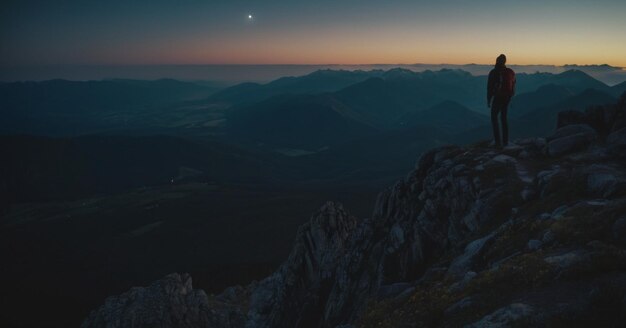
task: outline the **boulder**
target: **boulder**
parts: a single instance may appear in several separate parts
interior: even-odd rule
[[[450,306],[444,311],[444,315],[446,316],[450,316],[454,315],[471,307],[476,302],[475,297],[471,296],[469,296],[462,299]]]
[[[450,265],[448,269],[448,275],[460,275],[464,274],[469,270],[473,268],[480,256],[493,241],[494,241],[495,233],[492,233],[484,237],[473,241],[468,244],[465,248],[463,254],[454,259]]]
[[[564,253],[548,256],[544,258],[544,261],[561,269],[566,269],[573,266],[584,262],[589,260],[589,253],[585,251],[581,250],[575,250]]]
[[[569,206],[565,205],[561,205],[554,210],[553,211],[550,216],[553,219],[558,220],[562,218],[563,218],[564,214],[569,210]]]
[[[594,136],[595,138],[596,132],[593,128],[586,124],[574,124],[572,125],[568,125],[557,129],[552,135],[547,138],[548,144],[552,141],[558,139],[575,135],[579,135]]]
[[[618,181],[615,175],[607,172],[595,172],[588,175],[587,182],[587,186],[589,193],[595,196],[602,197],[609,197],[615,192]]]
[[[558,156],[569,153],[586,149],[597,137],[595,130],[585,124],[579,124],[575,125],[568,125],[557,130],[548,140],[548,154],[552,156]]]
[[[615,126],[618,109],[616,105],[604,105],[602,106],[593,106],[588,108],[583,112],[571,110],[560,112],[557,119],[557,128],[573,125],[586,124],[593,128],[603,140]]]
[[[547,138],[548,142],[547,146],[548,154],[556,156],[584,149],[590,145],[596,138],[596,131],[587,124],[576,124],[572,125],[568,125],[560,128],[551,136]]]

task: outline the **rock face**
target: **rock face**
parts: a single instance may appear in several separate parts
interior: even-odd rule
[[[610,142],[617,124],[591,122],[582,114],[573,119],[572,113],[568,119],[574,125],[564,125],[565,119],[559,119],[561,126],[552,137],[521,140],[503,150],[495,150],[482,145],[467,148],[450,146],[434,149],[422,155],[414,171],[379,195],[372,217],[360,221],[348,214],[341,204],[328,202],[298,231],[295,244],[287,260],[269,277],[245,287],[230,288],[217,297],[208,297],[201,291],[193,291],[188,275],[172,275],[146,288],[135,288],[125,294],[107,299],[104,305],[85,320],[83,327],[229,327],[467,326],[474,327],[525,325],[611,325],[626,318],[626,255],[624,238],[626,205],[626,163]],[[611,115],[619,118],[623,105],[617,105]],[[600,115],[595,111],[591,116],[596,121]]]
[[[204,291],[193,289],[191,277],[186,274],[171,274],[147,287],[136,287],[121,295],[108,298],[103,306],[90,314],[80,327],[116,327],[125,328],[158,327],[176,327],[180,328],[203,327],[237,327],[242,325],[245,319],[239,308],[222,307],[220,311],[211,310],[209,306],[209,301]]]
[[[348,215],[341,204],[328,202],[311,218],[310,222],[299,229],[294,247],[286,262],[272,275],[260,282],[258,286],[251,295],[247,322],[246,327],[301,327],[314,326],[319,323],[323,313],[329,293],[337,277],[337,267],[348,250],[348,241],[356,227],[356,219]]]
[[[597,132],[587,124],[576,124],[562,127],[557,130],[554,135],[548,138],[548,154],[556,156],[581,150],[587,147],[597,139]]]

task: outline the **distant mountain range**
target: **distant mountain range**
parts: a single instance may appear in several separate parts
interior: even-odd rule
[[[485,97],[485,77],[472,75],[460,70],[427,71],[418,73],[403,69],[394,69],[384,72],[372,72],[375,76],[336,91],[316,95],[306,94],[272,97],[257,103],[240,106],[234,101],[228,132],[232,136],[243,136],[251,140],[281,147],[302,148],[309,150],[357,139],[374,131],[384,131],[419,124],[429,124],[437,128],[459,133],[485,123],[482,114],[488,115]],[[546,121],[540,118],[541,114],[531,116],[544,124],[553,122],[555,110],[561,110],[568,106],[575,110],[598,101],[603,104],[612,101],[624,90],[622,85],[610,87],[581,71],[572,70],[559,74],[542,73],[517,75],[517,96],[513,99],[510,111],[512,117],[520,117],[540,109],[545,112]],[[235,99],[240,87],[234,87],[222,91]],[[341,133],[336,139],[323,126],[335,126],[334,133]],[[589,90],[594,90],[607,96],[601,98]],[[307,128],[295,126],[307,122],[311,123]],[[581,102],[575,99],[585,98],[586,94],[593,97]],[[325,113],[314,117],[310,117],[311,113]],[[297,79],[288,82],[296,83]],[[565,101],[573,97],[572,101]]]
[[[416,72],[401,68],[387,70],[355,71],[323,70],[299,77],[285,77],[266,84],[245,83],[220,90],[208,85],[170,80],[145,81],[119,80],[76,82],[59,80],[0,84],[0,135],[22,134],[59,137],[63,139],[11,139],[30,150],[36,144],[52,146],[72,145],[66,154],[68,161],[79,160],[73,153],[83,154],[85,150],[105,142],[100,160],[121,155],[114,148],[123,149],[144,137],[138,153],[143,155],[135,164],[111,164],[111,168],[155,161],[163,163],[160,173],[146,180],[147,184],[162,183],[181,166],[205,172],[210,163],[220,163],[224,169],[215,174],[229,181],[236,180],[236,174],[229,174],[227,162],[249,157],[239,153],[256,154],[243,171],[259,178],[276,177],[276,171],[291,171],[295,180],[317,178],[349,180],[359,174],[375,179],[396,174],[410,168],[416,156],[423,150],[446,143],[468,143],[492,137],[485,92],[486,78],[456,69]],[[517,73],[517,92],[509,111],[512,138],[542,135],[554,129],[556,113],[567,109],[581,110],[588,106],[612,103],[626,88],[626,82],[610,87],[579,70],[570,70],[558,74],[544,73]],[[276,165],[276,170],[271,172],[254,169],[255,164],[264,165]],[[203,143],[222,145],[219,152],[207,150]],[[32,151],[28,155],[36,163],[45,156]],[[117,176],[126,182],[133,175],[129,171]],[[99,134],[100,142],[96,137],[72,139],[79,135]],[[23,156],[18,146],[12,154]],[[175,159],[167,158],[167,153],[176,154]],[[159,142],[169,146],[159,150]],[[259,160],[259,153],[269,157]]]
[[[0,80],[5,82],[32,80],[42,81],[50,79],[61,78],[71,80],[97,80],[104,79],[114,76],[120,78],[145,80],[166,77],[186,81],[212,81],[211,85],[232,85],[244,82],[266,83],[287,76],[303,76],[321,70],[334,70],[360,71],[380,70],[385,71],[398,67],[418,72],[429,70],[436,71],[443,69],[459,69],[469,72],[474,75],[486,75],[493,66],[484,64],[434,64],[416,63],[414,64],[379,64],[345,65],[340,64],[328,65],[149,65],[127,66],[93,66],[17,67],[5,67],[0,75]],[[580,70],[609,85],[613,85],[626,81],[626,70],[621,67],[611,66],[606,64],[598,65],[517,65],[513,64],[509,66],[519,73],[531,73],[542,72],[556,74],[573,69]]]

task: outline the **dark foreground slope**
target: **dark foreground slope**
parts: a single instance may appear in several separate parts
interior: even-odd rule
[[[172,274],[148,287],[134,288],[119,296],[110,297],[84,321],[83,327],[336,327],[383,326],[387,327],[458,326],[619,326],[626,317],[626,130],[625,109],[623,99],[621,105],[604,107],[600,125],[595,110],[583,114],[565,113],[560,116],[558,129],[551,137],[524,139],[501,151],[488,148],[483,144],[465,148],[453,146],[438,148],[425,153],[408,176],[380,194],[371,219],[356,220],[339,203],[327,202],[298,232],[295,244],[287,260],[270,277],[243,287],[231,287],[215,297],[193,289],[188,274]]]

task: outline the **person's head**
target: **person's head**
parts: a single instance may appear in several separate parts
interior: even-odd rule
[[[506,62],[506,56],[503,54],[501,54],[497,57],[496,62],[496,67],[501,67],[505,66]]]

